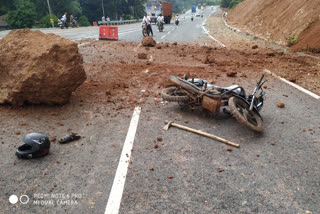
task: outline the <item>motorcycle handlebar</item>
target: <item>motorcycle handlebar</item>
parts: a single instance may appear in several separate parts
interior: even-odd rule
[[[263,79],[265,74],[263,73],[260,79],[257,84],[258,85],[260,85],[262,80]]]

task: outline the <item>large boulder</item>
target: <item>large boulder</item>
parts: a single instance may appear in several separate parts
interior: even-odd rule
[[[5,37],[0,42],[0,103],[10,103],[13,105],[22,105],[25,103],[30,103],[37,104],[41,103],[50,104],[65,104],[69,99],[73,91],[83,83],[86,79],[86,75],[83,66],[83,59],[78,50],[77,44],[74,42],[53,34],[45,34],[39,31],[30,31],[28,28],[23,30],[13,30]]]

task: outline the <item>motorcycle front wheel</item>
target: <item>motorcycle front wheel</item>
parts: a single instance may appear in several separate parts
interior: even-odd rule
[[[171,86],[171,87],[164,88],[161,93],[162,98],[167,101],[176,102],[184,102],[184,103],[189,101],[189,98],[185,90],[181,88],[175,86]]]
[[[249,110],[250,106],[248,103],[241,99],[237,97],[231,97],[228,102],[228,105],[234,117],[242,124],[248,127],[254,131],[257,132],[261,133],[264,131],[262,127],[262,120],[258,114],[254,110],[250,111]]]

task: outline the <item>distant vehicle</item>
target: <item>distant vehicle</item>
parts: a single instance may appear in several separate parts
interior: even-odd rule
[[[162,1],[158,1],[150,0],[146,3],[145,7],[145,11],[150,18],[151,19],[151,23],[156,23],[157,19],[157,18],[161,13],[164,17],[164,22],[167,24],[169,24],[171,20],[172,16],[172,5],[173,4]]]
[[[196,6],[194,5],[192,5],[191,9],[192,13],[196,13]]]

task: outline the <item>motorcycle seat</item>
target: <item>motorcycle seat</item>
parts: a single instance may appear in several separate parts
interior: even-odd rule
[[[225,87],[221,87],[222,89],[230,91],[235,89],[236,88],[240,86],[238,85],[230,85],[232,86]]]

